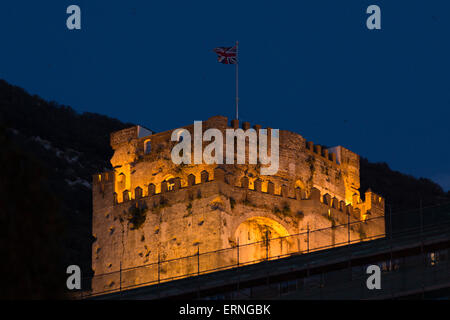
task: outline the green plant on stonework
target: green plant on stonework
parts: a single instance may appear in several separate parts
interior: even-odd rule
[[[224,209],[223,204],[221,200],[217,201],[215,201],[210,204],[211,209],[214,210],[219,210],[223,211]]]
[[[252,205],[251,201],[247,198],[247,195],[242,201],[243,204],[246,205]]]
[[[168,204],[168,200],[166,198],[162,197],[161,196],[159,203],[160,207],[166,207]]]
[[[134,230],[138,229],[142,226],[146,219],[146,215],[147,209],[146,207],[133,206],[129,211],[128,220],[128,222],[132,224],[132,225],[131,229]]]
[[[367,238],[367,235],[363,228],[364,227],[360,224],[358,229],[359,237],[360,235],[360,240],[364,240],[363,239]]]
[[[277,207],[279,206],[274,206],[272,210],[274,214],[275,213],[281,213],[281,210]]]
[[[189,202],[186,207],[187,213],[183,216],[184,218],[189,216],[193,213],[192,210],[192,202]]]
[[[314,169],[314,157],[312,156],[308,156],[307,160],[306,158],[306,163],[310,164],[309,165],[310,170],[313,171]]]
[[[307,183],[312,187],[313,183],[313,179],[315,171],[315,167],[314,162],[315,158],[313,156],[309,156],[306,160],[306,161],[309,165],[309,168],[311,173],[309,178],[308,179]]]
[[[177,164],[179,165],[174,166],[174,171],[177,173],[179,173],[183,171],[187,165],[186,164],[182,162],[183,163]],[[180,156],[182,156],[182,152],[181,151]]]
[[[281,211],[283,214],[287,214],[291,213],[291,211],[290,207],[288,203],[284,203],[282,208]]]
[[[233,210],[236,204],[236,200],[233,198],[231,197],[229,198],[231,210],[232,208]]]
[[[161,197],[159,201],[159,203],[154,203],[153,210],[152,208],[153,213],[159,213],[161,209],[165,208],[165,207],[169,206],[168,200],[166,198],[162,197]]]

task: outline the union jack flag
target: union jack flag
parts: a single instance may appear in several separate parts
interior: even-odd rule
[[[218,56],[217,58],[219,63],[226,64],[237,64],[237,53],[236,46],[232,47],[218,47],[213,50]]]

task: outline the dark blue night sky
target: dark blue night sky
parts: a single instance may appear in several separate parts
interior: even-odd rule
[[[51,0],[31,1],[3,1],[0,5],[0,77],[48,100],[71,106],[78,111],[96,112],[145,126],[157,131],[171,129],[220,114],[232,118],[234,113],[234,67],[217,63],[213,48],[219,46],[230,46],[238,39],[240,43],[240,118],[252,123],[298,132],[307,139],[327,146],[342,145],[372,161],[385,161],[394,169],[417,176],[427,177],[450,189],[450,29],[450,2],[446,0],[416,1],[412,0],[378,1],[338,0],[316,1],[149,1]],[[66,27],[66,7],[71,4],[80,5],[82,12],[82,31],[69,31]],[[380,5],[382,12],[382,30],[369,31],[366,27],[366,8],[372,4]]]

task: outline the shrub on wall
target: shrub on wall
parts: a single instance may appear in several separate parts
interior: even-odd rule
[[[128,222],[132,224],[131,230],[139,229],[142,226],[146,219],[146,216],[147,208],[143,207],[142,208],[138,206],[134,206],[129,210]]]

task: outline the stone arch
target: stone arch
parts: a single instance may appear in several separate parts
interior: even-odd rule
[[[301,179],[297,179],[294,186],[295,196],[297,200],[307,199],[308,197],[307,189],[305,185]]]
[[[238,225],[234,233],[234,237],[239,245],[239,263],[243,264],[259,262],[268,259],[274,259],[286,256],[291,253],[297,252],[298,245],[296,239],[290,236],[288,229],[281,224],[277,219],[261,215],[257,215],[248,217]]]
[[[175,177],[173,175],[169,174],[162,179],[162,183],[165,182],[166,182],[167,190],[164,190],[165,191],[170,191],[174,190],[175,184],[175,180],[174,182]],[[162,191],[163,193],[163,189],[162,187],[161,193]]]
[[[297,179],[295,183],[295,188],[300,188],[302,190],[306,190],[306,186],[305,185],[302,181],[303,180]]]
[[[163,177],[162,181],[168,181],[175,178],[172,174],[168,174]]]
[[[151,141],[152,140],[148,139],[144,141],[144,154],[150,154],[151,150]]]

